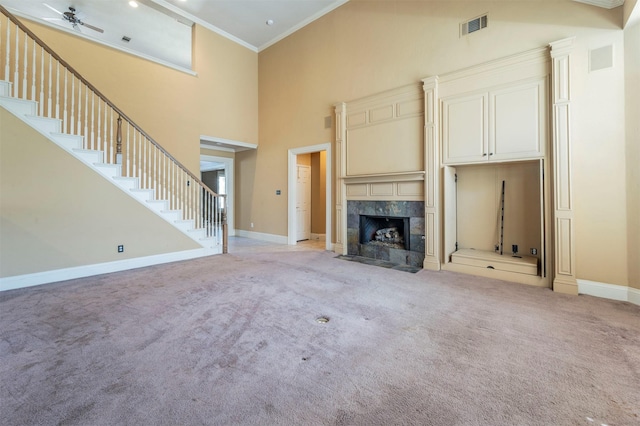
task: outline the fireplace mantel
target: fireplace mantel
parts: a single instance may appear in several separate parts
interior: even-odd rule
[[[424,181],[425,177],[425,171],[416,171],[414,172],[407,172],[365,175],[347,176],[341,177],[346,185],[355,184],[378,183],[410,182],[411,181]]]

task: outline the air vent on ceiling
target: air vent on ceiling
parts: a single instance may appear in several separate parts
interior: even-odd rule
[[[460,24],[460,32],[461,36],[462,36],[478,31],[487,27],[488,21],[488,15],[484,15],[480,16],[466,22]]]
[[[131,41],[131,38],[127,36],[123,36],[122,39],[122,41],[127,42],[127,43]]]

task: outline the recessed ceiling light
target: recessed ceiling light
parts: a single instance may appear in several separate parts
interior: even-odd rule
[[[266,25],[271,26],[275,23],[274,22],[272,19],[268,19],[266,22]]]
[[[136,8],[138,7],[138,3],[135,1],[131,0],[130,2],[129,0],[129,5],[132,7]]]

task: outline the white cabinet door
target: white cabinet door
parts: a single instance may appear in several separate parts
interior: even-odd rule
[[[546,79],[538,80],[490,92],[490,118],[489,161],[501,161],[518,159],[541,158],[544,154],[547,124],[546,114],[547,90]]]
[[[491,89],[482,93],[457,95],[442,99],[442,162],[446,165],[465,164],[498,161],[507,161],[543,158],[547,139],[547,78],[542,78]]]
[[[442,100],[443,164],[454,164],[476,162],[483,162],[487,160],[488,134],[487,124],[488,96],[487,92],[477,94],[451,97]]]

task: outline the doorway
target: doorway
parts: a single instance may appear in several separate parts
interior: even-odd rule
[[[291,149],[288,152],[288,236],[287,240],[289,245],[296,245],[298,238],[298,223],[304,219],[298,217],[297,209],[298,191],[298,155],[319,153],[324,151],[325,157],[324,177],[325,195],[325,249],[331,251],[333,247],[331,242],[332,228],[332,216],[331,201],[332,197],[331,184],[332,169],[331,164],[331,143],[326,143],[306,147]]]
[[[226,195],[226,201],[224,205],[227,213],[227,227],[229,236],[235,236],[234,217],[235,212],[234,195],[234,162],[233,158],[222,157],[207,155],[200,155],[200,168],[202,181],[212,190],[217,193],[222,195]]]

